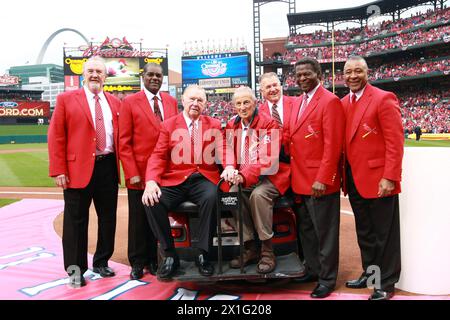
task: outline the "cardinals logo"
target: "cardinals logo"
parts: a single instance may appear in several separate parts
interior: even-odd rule
[[[372,128],[366,123],[363,124],[363,129],[367,132],[361,137],[364,139],[369,135],[372,133],[377,134],[377,132],[376,127]]]
[[[307,139],[314,136],[316,138],[318,138],[318,133],[320,133],[320,131],[315,131],[311,125],[310,126],[309,124],[307,129],[309,133],[308,135],[305,135],[305,139]]]

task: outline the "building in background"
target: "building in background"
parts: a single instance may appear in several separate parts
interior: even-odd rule
[[[9,75],[19,77],[20,81],[22,85],[26,85],[30,84],[30,78],[42,77],[47,78],[49,83],[59,83],[64,82],[64,70],[62,66],[54,64],[42,64],[38,65],[30,65],[16,66],[10,67],[9,71]]]

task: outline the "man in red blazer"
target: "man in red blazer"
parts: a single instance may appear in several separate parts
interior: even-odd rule
[[[119,139],[119,151],[128,190],[128,209],[129,213],[128,232],[128,258],[132,269],[129,277],[133,280],[142,279],[144,266],[146,266],[152,274],[156,275],[157,265],[157,247],[156,240],[149,226],[142,200],[143,193],[145,186],[145,174],[148,159],[152,153],[159,137],[161,122],[174,116],[178,113],[177,100],[166,93],[160,91],[163,79],[163,71],[160,65],[153,63],[149,63],[144,66],[142,78],[144,86],[143,90],[133,95],[127,97],[123,100],[120,112],[119,121],[120,134]]]
[[[256,98],[252,90],[248,87],[239,87],[233,95],[233,103],[238,115],[229,121],[226,127],[227,142],[234,155],[235,163],[239,164],[239,172],[233,181],[236,184],[242,184],[243,206],[243,234],[245,250],[243,260],[244,266],[253,263],[257,263],[257,273],[269,273],[275,270],[276,260],[272,245],[273,229],[273,208],[275,199],[279,197],[282,192],[275,182],[276,176],[279,172],[279,157],[282,135],[278,123],[265,113],[260,113],[256,107]],[[240,261],[238,257],[230,261],[231,268],[240,268]],[[262,243],[261,250],[259,254],[255,240],[255,231]],[[231,192],[237,192],[239,188],[235,185],[231,188]],[[234,217],[237,221],[238,216],[235,211]]]
[[[347,85],[350,89],[350,93],[342,99],[347,119],[346,123],[345,148],[344,193],[348,193],[350,201],[355,217],[357,235],[362,257],[362,262],[364,271],[359,279],[347,282],[346,286],[350,288],[365,288],[372,272],[378,267],[381,274],[381,280],[380,287],[375,286],[374,293],[370,296],[370,300],[387,300],[393,296],[395,283],[399,280],[401,268],[400,249],[399,204],[398,195],[400,187],[404,141],[401,115],[398,100],[393,93],[381,90],[368,84],[368,65],[362,57],[355,56],[348,59],[344,67],[344,78]]]
[[[233,161],[225,162],[224,157],[225,140],[222,133],[220,121],[201,114],[207,102],[205,90],[197,85],[191,85],[186,88],[182,98],[183,112],[163,122],[156,147],[148,161],[146,173],[146,185],[142,199],[152,231],[160,243],[164,258],[158,268],[157,275],[160,280],[170,279],[176,272],[179,266],[179,259],[176,253],[169,223],[168,211],[174,209],[181,203],[188,200],[196,203],[199,207],[200,222],[198,227],[199,239],[197,246],[198,252],[195,262],[198,267],[199,273],[205,276],[211,276],[215,270],[208,257],[212,240],[212,233],[215,228],[215,220],[217,194],[216,185],[219,181],[221,176],[215,158],[220,158],[225,170],[221,175],[228,180],[234,175]],[[232,163],[228,167],[225,163]]]
[[[339,250],[340,196],[340,180],[339,163],[341,158],[345,121],[343,109],[339,98],[320,85],[321,69],[316,59],[304,58],[295,64],[296,79],[299,86],[304,93],[299,104],[294,107],[289,128],[289,144],[291,159],[291,181],[293,192],[300,197],[301,203],[294,206],[299,218],[299,230],[308,272],[307,275],[296,281],[301,283],[319,280],[317,285],[311,294],[312,298],[325,298],[334,290],[338,272]]]
[[[49,175],[55,179],[56,185],[63,188],[65,201],[63,231],[63,242],[64,264],[66,270],[70,275],[76,267],[80,269],[80,277],[71,276],[70,283],[73,287],[86,285],[83,275],[88,268],[87,261],[88,228],[89,208],[93,199],[98,218],[98,238],[96,251],[93,260],[93,271],[99,273],[103,277],[115,276],[113,270],[108,267],[108,261],[112,255],[114,250],[119,173],[118,156],[117,148],[118,144],[118,113],[120,102],[117,98],[103,91],[103,85],[106,78],[106,69],[103,58],[94,57],[85,62],[83,69],[84,87],[78,90],[63,93],[58,96],[55,110],[52,117],[48,134],[49,168]]]
[[[279,169],[276,175],[271,176],[271,180],[280,192],[280,195],[284,195],[290,186],[290,175],[291,171],[290,166],[290,158],[286,151],[288,149],[284,146],[287,140],[287,136],[283,136],[287,133],[291,117],[291,113],[296,99],[284,95],[280,81],[276,73],[271,72],[263,74],[260,78],[260,91],[265,102],[259,106],[258,110],[263,113],[274,119],[282,130],[283,135],[282,146],[279,157]]]

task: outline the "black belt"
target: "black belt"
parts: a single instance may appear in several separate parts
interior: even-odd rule
[[[101,155],[97,155],[95,158],[96,163],[97,162],[105,160],[111,158],[115,158],[115,154],[113,153],[109,153],[107,154]]]

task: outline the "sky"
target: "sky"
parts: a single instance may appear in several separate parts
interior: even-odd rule
[[[122,39],[125,35],[129,42],[142,42],[144,48],[168,48],[169,56],[169,69],[181,72],[181,56],[186,42],[213,40],[217,43],[232,40],[246,43],[249,50],[253,55],[253,0],[193,0],[189,1],[171,0],[153,1],[84,0],[66,1],[42,0],[13,0],[2,2],[2,34],[0,66],[0,75],[4,74],[8,67],[29,64],[35,64],[41,48],[50,35],[62,28],[72,28],[78,30],[93,42],[102,42],[106,37]],[[275,2],[261,6],[261,39],[267,38],[287,36],[289,32],[287,20],[288,3]],[[50,44],[42,62],[62,65],[64,46],[78,47],[83,44],[83,38],[72,32],[64,32],[57,35]],[[316,1],[296,0],[296,12],[304,12],[362,5],[374,1],[360,0],[326,0]]]

